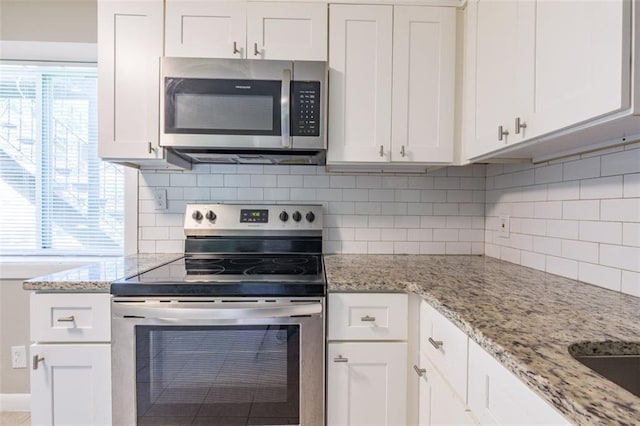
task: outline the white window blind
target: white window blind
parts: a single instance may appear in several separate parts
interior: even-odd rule
[[[124,211],[124,174],[119,166],[101,161],[97,156],[97,75],[95,67],[68,66],[0,65],[0,253],[6,255],[25,255],[29,254],[50,255],[90,255],[123,253]]]

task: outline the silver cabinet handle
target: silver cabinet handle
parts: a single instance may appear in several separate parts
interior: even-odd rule
[[[383,157],[384,155],[384,146],[382,145],[380,145],[379,154],[380,157]]]
[[[37,370],[38,369],[38,365],[40,362],[44,362],[45,358],[38,355],[34,355],[33,358],[33,370]]]
[[[361,321],[364,322],[375,322],[376,318],[368,315],[361,317]]]
[[[429,337],[428,340],[431,345],[435,347],[433,348],[440,349],[443,345],[443,341],[437,341]]]
[[[57,321],[60,322],[74,322],[75,320],[75,318],[72,314],[71,316],[58,318]]]
[[[338,357],[334,357],[333,361],[336,362],[348,362],[348,358],[343,357],[342,355],[338,355]]]
[[[233,54],[238,54],[241,52],[238,48],[237,50],[237,43],[235,40],[233,43]]]
[[[506,128],[505,130],[501,124],[499,127],[498,125],[498,140],[502,142],[503,138],[509,135],[509,132]]]
[[[256,43],[254,43],[254,56],[259,56],[261,53],[259,49],[258,48],[258,44]]]
[[[405,147],[403,144],[401,147],[400,153],[402,157],[405,157],[406,155],[405,151]]]
[[[156,151],[156,149],[157,148],[153,147],[152,142],[148,142],[148,153],[150,154]]]
[[[521,133],[521,129],[526,129],[527,127],[526,121],[525,123],[523,120],[522,122],[520,117],[516,117],[515,122],[515,134],[519,134]]]
[[[422,368],[420,368],[416,365],[413,366],[415,373],[416,371],[417,375],[421,377],[425,375],[426,373],[426,369]]]

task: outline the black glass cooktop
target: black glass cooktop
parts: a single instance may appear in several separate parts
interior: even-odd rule
[[[241,254],[243,255],[219,255],[189,256],[161,266],[125,280],[120,280],[111,284],[111,293],[120,296],[154,296],[173,295],[196,296],[205,295],[228,296],[320,296],[325,294],[326,288],[323,264],[321,255]]]

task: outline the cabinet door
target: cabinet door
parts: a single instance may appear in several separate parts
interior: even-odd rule
[[[445,7],[395,6],[394,12],[393,69],[392,136],[392,161],[409,162],[453,162],[454,124],[455,57],[456,39],[456,8]]]
[[[31,369],[31,421],[33,425],[111,425],[111,373],[110,344],[82,344],[40,345],[31,345],[31,356],[42,360],[37,363],[37,369]]]
[[[528,107],[534,112],[530,120],[532,136],[558,130],[601,115],[628,108],[630,100],[630,47],[631,29],[630,14],[631,2],[623,0],[568,2],[564,1],[543,1],[537,0],[535,10],[535,82],[532,86],[532,104]]]
[[[469,379],[468,404],[477,419],[483,424],[526,424],[565,425],[570,423],[531,389],[511,373],[476,343],[471,341],[469,345]]]
[[[159,137],[159,105],[160,59],[162,55],[163,25],[163,0],[137,1],[120,1],[98,0],[98,54],[99,140],[98,148],[99,156],[104,159],[163,159],[162,152],[158,145]]]
[[[258,59],[327,61],[327,22],[328,8],[326,3],[249,2],[247,8],[247,41],[248,57]]]
[[[327,424],[333,426],[346,425],[355,426],[402,425],[406,424],[406,405],[407,383],[406,367],[407,359],[407,343],[328,343],[327,389]]]
[[[464,403],[441,375],[429,361],[424,354],[420,354],[420,368],[424,370],[419,378],[419,426],[427,426],[447,424],[454,425],[471,425],[476,423]]]
[[[344,162],[387,162],[390,158],[392,66],[392,40],[393,6],[375,5],[331,5],[330,6],[329,69],[329,134],[327,160],[329,163]]]
[[[166,0],[166,16],[165,55],[172,57],[231,58],[246,58],[246,3],[242,1],[190,0]]]
[[[529,44],[530,37],[524,34],[531,31],[531,22],[528,14],[522,12],[530,8],[529,2],[490,0],[478,0],[468,3],[468,29],[473,40],[469,45],[468,60],[468,70],[472,75],[472,91],[476,97],[467,100],[475,105],[468,123],[470,130],[467,135],[467,157],[472,158],[492,151],[522,139],[522,133],[516,135],[513,125],[518,109],[518,97],[533,83],[517,71],[523,65],[534,50]],[[499,140],[499,126],[509,133]]]

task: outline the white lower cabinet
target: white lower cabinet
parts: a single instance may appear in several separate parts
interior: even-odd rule
[[[30,300],[31,344],[30,360],[31,402],[31,425],[111,425],[112,406],[111,397],[110,294],[33,293]]]
[[[420,426],[427,426],[447,424],[454,425],[472,425],[476,423],[465,403],[451,387],[436,368],[430,363],[425,355],[421,353],[420,358],[420,365],[415,367],[416,372],[419,376],[419,414],[418,421]]]
[[[31,425],[111,425],[111,360],[109,344],[33,344],[31,348],[32,365],[31,380]]]
[[[490,355],[475,342],[469,341],[469,350],[468,403],[475,416],[481,424],[511,425],[524,424],[565,425],[570,424],[566,419]]]
[[[394,426],[407,424],[407,364],[408,360],[407,337],[408,299],[407,294],[373,293],[336,293],[328,295],[327,397],[327,426]]]
[[[403,342],[375,343],[349,343],[329,343],[328,349],[327,425],[374,426],[406,425],[406,398],[407,380],[406,376],[407,344]]]

